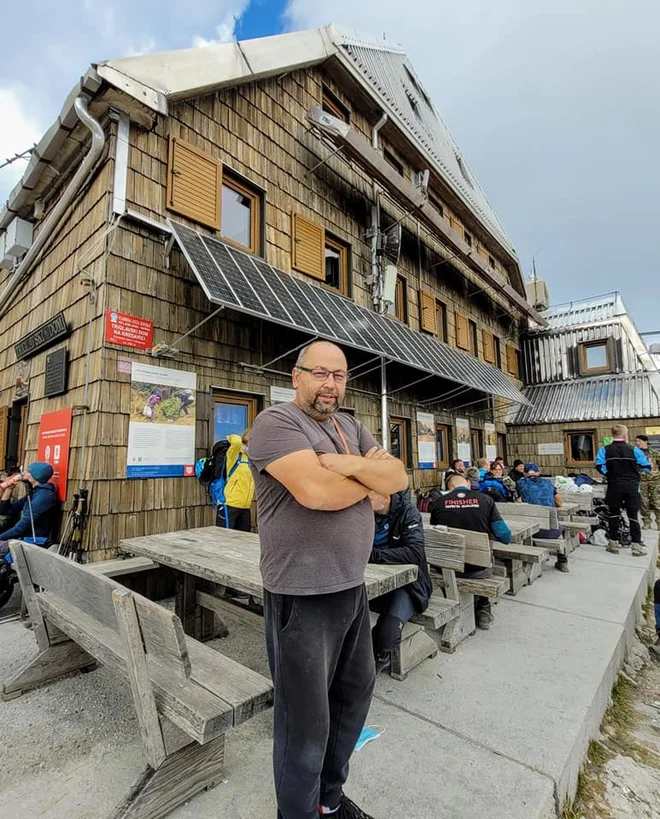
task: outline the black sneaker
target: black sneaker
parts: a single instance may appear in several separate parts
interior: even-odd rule
[[[376,675],[387,669],[391,666],[391,652],[384,652],[375,657],[375,661]]]
[[[345,795],[342,795],[342,800],[339,809],[336,813],[331,815],[340,819],[374,819],[367,814]]]

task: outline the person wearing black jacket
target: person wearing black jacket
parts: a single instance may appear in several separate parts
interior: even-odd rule
[[[409,489],[387,497],[372,495],[372,505],[376,514],[374,543],[369,562],[384,564],[413,564],[418,566],[418,576],[415,581],[371,602],[372,610],[379,612],[379,618],[372,631],[372,639],[377,671],[383,670],[390,664],[392,652],[400,640],[403,627],[410,618],[426,609],[433,590],[425,551],[424,530],[420,512],[411,502]]]

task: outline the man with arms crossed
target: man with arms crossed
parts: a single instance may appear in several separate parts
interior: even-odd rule
[[[343,793],[350,758],[369,710],[375,676],[369,613],[363,577],[373,544],[374,520],[369,494],[391,495],[408,487],[404,465],[379,447],[372,435],[350,415],[338,413],[348,378],[346,357],[340,348],[328,342],[314,342],[302,350],[293,371],[294,402],[270,407],[256,418],[248,449],[256,484],[267,648],[274,688],[274,770],[279,819],[318,819],[319,814],[342,819],[371,819]]]

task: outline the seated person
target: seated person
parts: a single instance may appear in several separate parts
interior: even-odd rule
[[[486,533],[502,543],[507,544],[511,542],[511,531],[502,517],[493,499],[478,491],[471,490],[467,479],[457,475],[449,479],[449,492],[434,501],[430,509],[430,525],[442,525],[454,528]],[[477,628],[488,630],[494,618],[491,612],[491,606],[488,598],[475,595],[475,615]],[[493,570],[493,564],[489,567],[480,567],[465,563],[464,572],[455,572],[458,577],[481,579],[491,577]]]
[[[517,484],[519,493],[523,502],[548,507],[561,507],[562,503],[561,497],[550,479],[541,476],[540,467],[534,463],[529,463],[524,466],[524,476]],[[562,531],[560,527],[555,529],[541,529],[535,536],[544,539],[558,539],[562,537]],[[558,552],[555,568],[563,572],[569,572],[567,555]]]
[[[408,489],[390,496],[371,495],[371,499],[375,514],[375,526],[374,543],[369,562],[383,564],[413,564],[419,566],[418,577],[414,582],[391,592],[370,602],[370,607],[381,614],[372,631],[372,640],[377,672],[390,665],[392,652],[400,642],[403,626],[414,614],[423,612],[427,608],[429,599],[433,591],[425,551],[424,532],[421,514],[411,501]]]
[[[477,460],[477,466],[479,473],[480,480],[483,480],[490,471],[491,465],[487,457],[482,457]]]
[[[465,465],[462,459],[454,459],[451,464],[450,468],[444,473],[442,487],[446,489],[448,478],[455,474],[465,474]]]
[[[479,491],[487,494],[497,502],[511,502],[515,500],[515,484],[508,477],[504,478],[504,468],[500,462],[494,462],[490,472],[480,482],[479,487]]]
[[[480,476],[480,470],[476,467],[469,467],[465,472],[465,476],[468,480],[470,488],[474,490],[478,490],[481,479]]]
[[[44,462],[35,462],[30,465],[24,473],[10,478],[11,484],[5,489],[0,498],[0,515],[8,515],[13,519],[20,514],[16,523],[0,535],[0,557],[6,556],[9,551],[9,541],[13,539],[20,540],[33,537],[33,526],[38,545],[46,545],[56,523],[60,504],[55,486],[48,482],[53,474],[53,466]],[[31,485],[27,496],[14,501],[10,500],[16,486],[21,480]]]
[[[517,458],[514,462],[513,467],[509,473],[509,477],[516,485],[524,476],[524,462]]]

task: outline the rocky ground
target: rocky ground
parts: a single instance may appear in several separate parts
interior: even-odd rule
[[[612,702],[602,726],[600,740],[590,743],[588,762],[581,775],[578,796],[574,804],[565,808],[562,819],[660,819],[660,646],[656,652],[648,647],[655,636],[651,603],[647,608],[647,621],[638,631],[638,640],[613,691]]]

